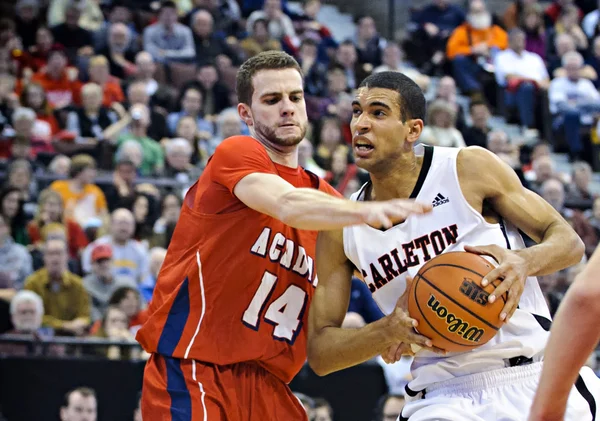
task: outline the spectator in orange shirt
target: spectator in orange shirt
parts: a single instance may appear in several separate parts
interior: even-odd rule
[[[35,111],[38,120],[47,123],[50,129],[50,135],[53,136],[59,132],[60,128],[51,108],[48,103],[46,93],[43,87],[38,83],[33,82],[25,86],[21,94],[20,101],[22,106],[30,108]]]
[[[82,228],[90,219],[99,219],[103,222],[103,226],[107,226],[108,220],[108,210],[105,196],[101,189],[93,183],[96,176],[96,162],[91,156],[83,154],[74,156],[71,163],[70,176],[70,180],[58,180],[53,182],[50,187],[61,195],[64,205],[64,217],[73,219],[79,223]]]
[[[64,48],[59,45],[54,45],[48,53],[48,60],[46,68],[33,75],[32,81],[37,82],[43,87],[47,94],[49,105],[56,109],[61,109],[74,103],[80,105],[80,95],[81,83],[77,80],[76,69],[67,69],[67,57]]]
[[[110,74],[109,64],[107,58],[104,56],[98,55],[90,59],[90,65],[89,69],[90,81],[95,83],[102,87],[103,91],[103,100],[102,104],[106,107],[110,107],[115,102],[123,102],[125,98],[118,79]]]
[[[508,37],[506,32],[498,26],[492,24],[492,15],[487,9],[483,0],[473,0],[470,4],[466,22],[455,29],[448,40],[447,49],[447,56],[452,62],[454,77],[462,91],[471,94],[482,91],[481,74],[485,71],[494,71],[491,63],[496,52],[506,49],[508,44]]]

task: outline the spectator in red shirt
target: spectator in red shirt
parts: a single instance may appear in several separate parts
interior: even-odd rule
[[[47,100],[46,93],[43,87],[38,83],[33,82],[25,86],[21,94],[20,101],[23,106],[33,109],[36,114],[38,121],[46,122],[50,128],[52,136],[56,135],[60,129],[57,121]]]
[[[35,73],[41,70],[47,63],[48,59],[48,55],[54,43],[54,38],[50,30],[46,27],[42,26],[36,32],[35,38],[36,40],[35,45],[31,46],[19,56],[15,57],[19,64],[20,71],[22,72],[24,77],[30,78],[32,73]]]
[[[109,64],[107,58],[104,56],[98,55],[90,59],[89,73],[90,81],[95,83],[102,87],[103,93],[103,100],[102,104],[106,107],[110,107],[115,102],[123,102],[125,97],[120,85],[119,80],[115,77],[110,75]]]

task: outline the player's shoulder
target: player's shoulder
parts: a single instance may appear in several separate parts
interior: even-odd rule
[[[463,167],[468,170],[472,170],[486,167],[486,166],[494,163],[500,159],[497,156],[488,150],[479,146],[468,146],[460,149],[457,155],[457,164],[459,168]]]
[[[219,144],[215,150],[215,154],[230,153],[234,153],[238,154],[255,152],[256,153],[266,154],[266,150],[262,144],[251,136],[241,135],[237,135],[225,139]]]

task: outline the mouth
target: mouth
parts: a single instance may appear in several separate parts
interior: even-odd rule
[[[367,138],[363,137],[359,137],[354,139],[353,144],[353,148],[356,155],[357,156],[362,158],[366,157],[371,154],[374,149],[373,145]]]
[[[286,124],[282,124],[278,127],[284,128],[297,127],[297,124],[293,123],[284,123]]]

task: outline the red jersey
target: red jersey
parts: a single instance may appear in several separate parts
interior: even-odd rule
[[[236,136],[224,141],[216,150],[199,179],[186,194],[179,219],[162,266],[148,311],[149,319],[138,332],[137,339],[146,351],[183,359],[192,359],[221,366],[253,360],[288,384],[306,362],[306,333],[307,313],[317,282],[314,258],[317,232],[295,229],[276,219],[247,207],[233,193],[234,187],[244,177],[253,173],[266,173],[278,175],[296,187],[312,187],[339,197],[337,192],[323,180],[299,167],[294,169],[273,163],[263,146],[252,137]]]

